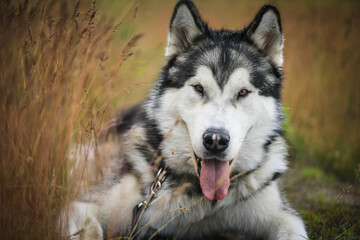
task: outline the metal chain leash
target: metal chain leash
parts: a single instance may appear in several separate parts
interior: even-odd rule
[[[133,237],[138,227],[141,218],[143,214],[147,208],[154,198],[156,198],[159,191],[162,187],[166,177],[166,172],[165,168],[160,168],[150,188],[149,196],[142,202],[135,206],[133,210],[133,214],[132,225],[130,233],[130,239]]]

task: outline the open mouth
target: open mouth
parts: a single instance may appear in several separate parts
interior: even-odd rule
[[[230,171],[230,165],[232,161],[227,161],[219,160],[214,158],[210,159],[203,159],[198,156],[194,153],[197,162],[198,168],[198,174],[200,178],[200,185],[203,193],[207,199],[212,200],[221,200],[225,198],[228,192],[228,189],[230,185],[230,179],[229,175]]]

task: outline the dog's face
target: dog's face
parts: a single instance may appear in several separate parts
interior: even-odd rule
[[[161,97],[161,112],[162,118],[169,118],[169,123],[176,119],[181,119],[186,128],[192,151],[197,161],[194,165],[200,177],[200,182],[203,193],[210,200],[221,200],[226,196],[230,182],[229,178],[230,170],[236,161],[241,161],[241,156],[244,152],[244,142],[250,142],[262,136],[268,137],[272,131],[279,129],[278,123],[280,104],[282,53],[283,38],[279,14],[276,8],[272,6],[264,6],[249,26],[240,31],[212,30],[201,19],[197,10],[191,1],[180,1],[175,8],[171,21],[166,52],[167,63],[157,86],[157,91]],[[257,164],[244,162],[239,165]]]

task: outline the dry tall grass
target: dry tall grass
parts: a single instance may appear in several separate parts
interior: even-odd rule
[[[131,51],[140,36],[127,37],[127,41],[117,42],[116,46],[109,47],[112,43],[114,31],[119,31],[120,24],[124,21],[130,22],[135,16],[135,7],[133,3],[125,4],[116,19],[107,19],[105,13],[98,10],[95,2],[49,1],[1,1],[0,6],[1,17],[0,24],[0,44],[1,48],[0,69],[0,130],[1,134],[0,151],[1,160],[0,167],[0,239],[42,239],[57,238],[56,221],[62,203],[78,191],[68,181],[70,144],[88,142],[96,143],[96,137],[104,118],[108,118],[114,111],[112,104],[114,97],[126,91],[121,86],[119,71],[125,60],[132,55]]]

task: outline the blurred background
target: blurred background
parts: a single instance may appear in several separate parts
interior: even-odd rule
[[[1,46],[0,69],[0,106],[1,134],[0,151],[1,163],[0,167],[1,239],[26,238],[31,239],[59,237],[55,230],[56,218],[63,203],[77,194],[75,180],[68,175],[71,146],[90,142],[97,145],[96,136],[102,125],[113,116],[118,108],[129,106],[146,98],[164,62],[164,52],[169,22],[176,0],[155,0],[137,1],[125,0],[89,1],[1,1],[0,42]],[[284,83],[283,96],[286,134],[290,147],[290,162],[292,169],[284,181],[288,196],[305,219],[312,239],[358,239],[360,235],[360,200],[359,195],[360,173],[360,50],[358,46],[360,35],[360,1],[335,1],[331,0],[275,1],[194,0],[203,18],[214,28],[238,29],[250,23],[262,5],[268,3],[276,5],[280,10],[285,37],[284,60]]]
[[[360,37],[359,31],[360,17],[358,13],[360,3],[356,1],[232,1],[216,1],[200,0],[195,1],[203,18],[214,28],[222,28],[238,29],[250,23],[261,6],[266,3],[275,4],[280,10],[285,38],[285,44],[284,55],[285,59],[284,70],[285,75],[284,90],[284,101],[290,122],[290,138],[299,160],[305,163],[320,165],[327,171],[333,172],[343,179],[348,180],[354,180],[356,166],[360,158],[360,70],[359,66],[360,52],[356,47]],[[158,72],[163,63],[163,57],[169,21],[175,1],[158,1],[145,1],[140,3],[137,18],[131,25],[135,32],[142,32],[144,36],[136,47],[137,53],[141,54],[140,60],[136,58],[136,64],[141,65],[142,71],[133,72],[135,81],[148,81],[155,80]],[[151,86],[145,87],[146,91],[126,97],[123,104],[131,104],[143,99]],[[121,7],[118,1],[102,3],[114,15]]]

